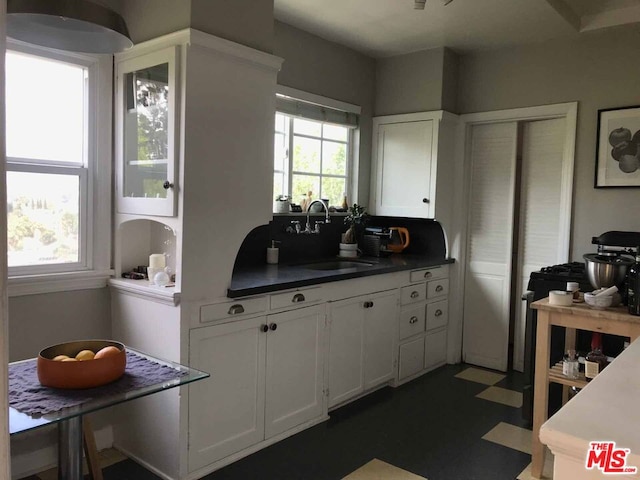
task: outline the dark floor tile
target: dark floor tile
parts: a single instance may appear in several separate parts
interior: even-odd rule
[[[523,391],[524,381],[524,373],[514,371],[509,373],[506,378],[497,383],[496,386],[516,391],[521,392]]]
[[[481,439],[501,421],[525,428],[520,409],[478,399],[476,395],[486,389],[487,385],[454,378],[456,374],[469,367],[468,364],[442,367],[398,388],[385,388],[330,413],[330,420],[286,439],[204,477],[204,480],[339,480],[375,458],[432,480],[513,480],[530,462],[530,455]],[[155,480],[159,478],[130,459],[104,469],[104,480]],[[522,373],[511,372],[496,386],[521,391]],[[36,476],[25,480],[38,480]]]
[[[103,474],[104,480],[160,480],[162,479],[132,460],[128,459],[112,465],[104,469],[103,470]],[[90,477],[87,476],[84,478],[88,479]]]
[[[529,455],[484,441],[480,438],[502,420],[522,427],[519,409],[474,398],[488,386],[462,380],[452,381],[452,377],[467,366],[446,366],[396,389],[384,389],[331,413],[331,420],[280,442],[205,477],[205,480],[275,479],[338,480],[375,458],[433,480],[477,479],[512,480],[530,461]]]

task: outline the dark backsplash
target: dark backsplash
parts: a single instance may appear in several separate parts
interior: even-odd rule
[[[293,220],[299,220],[303,230],[306,222],[306,216],[283,215],[274,217],[270,224],[257,227],[248,234],[243,242],[236,258],[234,270],[240,270],[266,262],[266,248],[271,246],[271,241],[279,241],[279,264],[289,264],[327,258],[337,255],[342,233],[348,229],[344,222],[344,216],[331,216],[331,223],[320,225],[320,234],[291,234],[285,232]],[[406,227],[410,234],[410,244],[402,253],[424,255],[436,258],[444,258],[446,254],[445,237],[441,226],[436,220],[399,217],[369,216],[367,226],[373,227],[386,227],[397,226]],[[324,214],[312,215],[311,220],[312,229],[315,221],[324,220]]]

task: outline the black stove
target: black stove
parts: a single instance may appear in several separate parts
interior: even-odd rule
[[[537,276],[541,274],[555,275],[560,277],[567,276],[585,276],[585,264],[581,262],[572,262],[568,263],[544,267],[538,272],[533,272],[531,276]]]

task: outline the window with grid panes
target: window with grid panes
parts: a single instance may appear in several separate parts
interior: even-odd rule
[[[311,193],[311,199],[329,199],[329,206],[341,206],[345,195],[349,196],[352,134],[353,129],[347,126],[300,117],[277,112],[275,122],[274,175],[274,195],[289,195],[294,203],[298,204]]]
[[[7,255],[10,276],[82,271],[104,267],[93,261],[98,249],[106,243],[99,240],[108,230],[108,226],[97,220],[96,208],[101,208],[100,218],[108,220],[103,210],[109,206],[96,207],[91,195],[96,191],[98,178],[108,183],[110,179],[98,172],[98,155],[103,154],[103,161],[110,161],[98,145],[96,130],[105,126],[97,120],[98,95],[110,95],[110,85],[98,85],[98,78],[111,73],[102,70],[108,66],[105,59],[82,54],[68,54],[33,46],[12,43],[6,53],[5,71],[6,97]]]

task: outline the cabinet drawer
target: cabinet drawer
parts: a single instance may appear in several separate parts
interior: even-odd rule
[[[415,340],[400,345],[399,360],[399,380],[409,377],[423,370],[424,360],[424,354],[425,342],[422,337]]]
[[[446,330],[442,330],[442,331],[426,335],[425,340],[425,355],[424,359],[425,363],[425,368],[434,368],[443,364],[446,363],[446,357],[447,339]]]
[[[202,306],[200,309],[200,324],[223,319],[230,319],[245,315],[260,313],[266,311],[267,305],[267,297],[259,297],[255,298],[241,299],[233,301]]]
[[[448,300],[443,300],[428,304],[427,303],[426,312],[426,331],[441,327],[447,324],[448,318]]]
[[[428,281],[447,277],[448,268],[443,266],[434,267],[427,269],[415,270],[410,273],[410,281],[413,282]]]
[[[447,295],[449,291],[449,278],[444,279],[431,281],[427,283],[427,298],[434,298]]]
[[[399,336],[400,340],[407,338],[425,331],[425,304],[421,304],[414,307],[409,307],[401,311],[400,317]]]
[[[423,301],[427,298],[426,296],[427,292],[427,288],[426,284],[418,284],[416,285],[409,286],[401,288],[401,304],[403,305]]]
[[[312,288],[298,291],[292,291],[285,293],[271,295],[270,303],[271,309],[278,309],[288,307],[292,307],[301,306],[322,300],[322,288]]]

